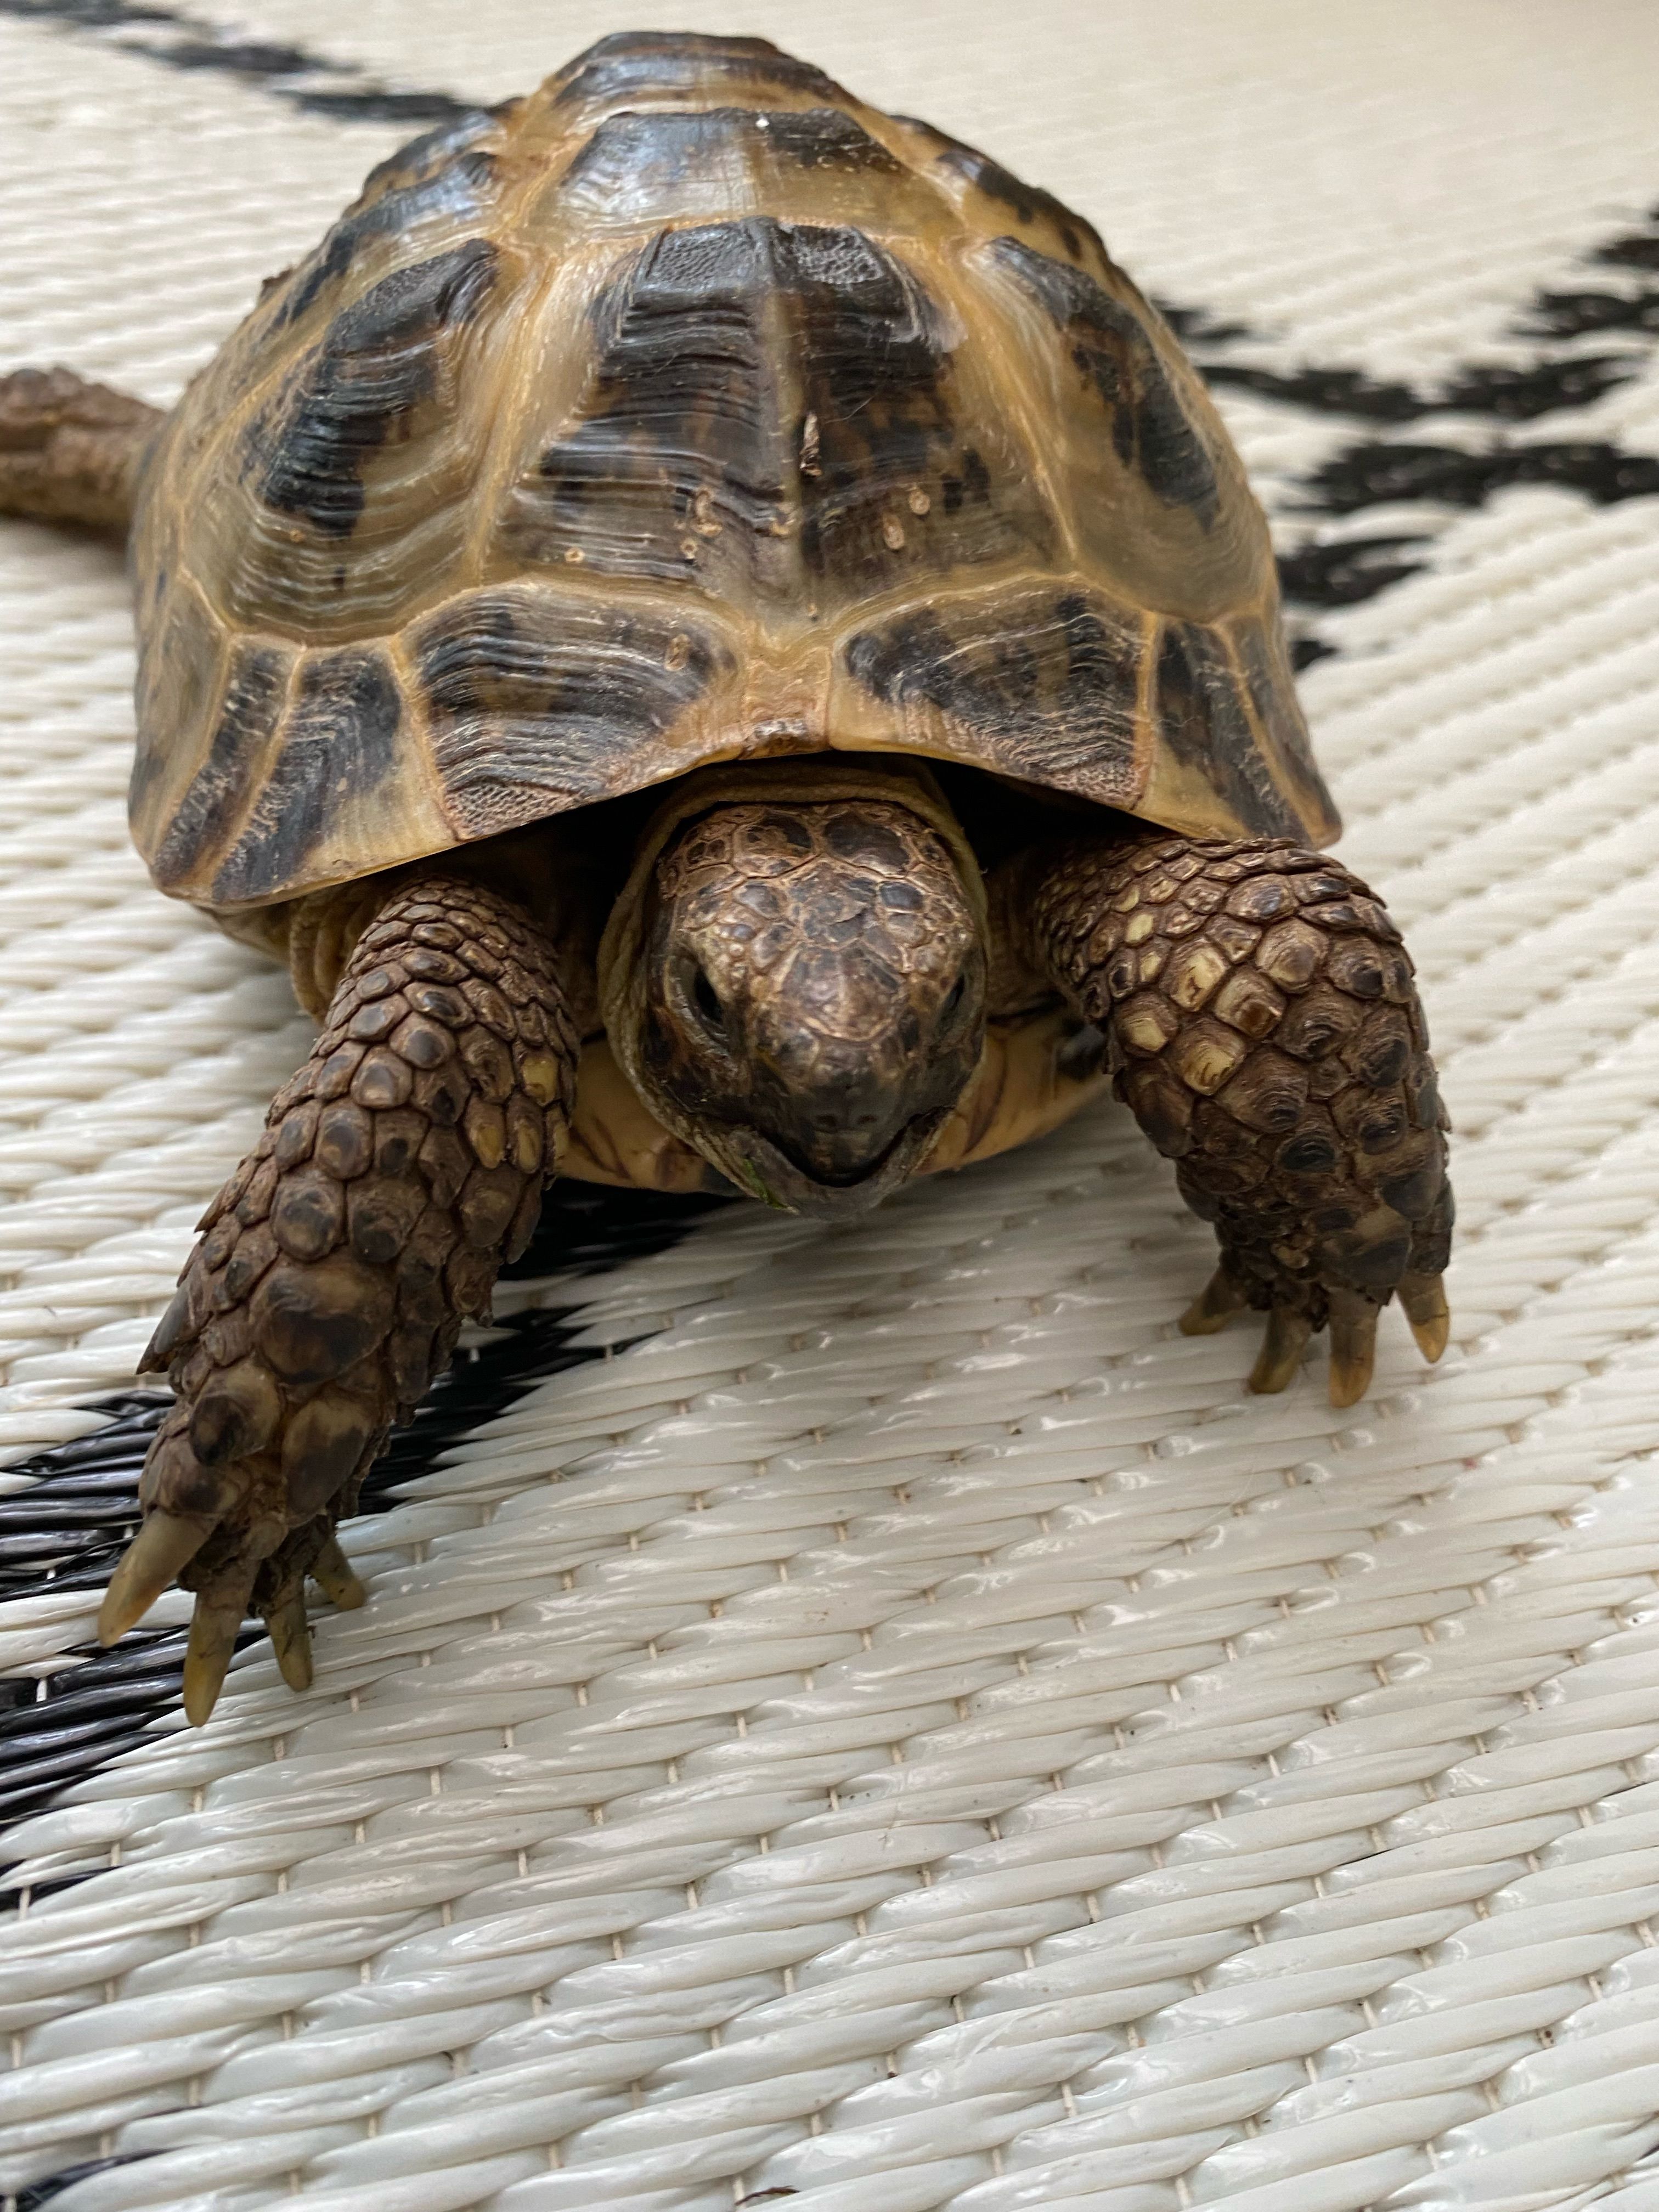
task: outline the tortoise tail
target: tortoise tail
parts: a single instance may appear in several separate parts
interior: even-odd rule
[[[131,520],[135,483],[143,453],[164,418],[162,410],[59,367],[47,370],[25,369],[0,377],[0,512],[124,533]]]

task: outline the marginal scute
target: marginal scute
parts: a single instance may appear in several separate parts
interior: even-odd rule
[[[854,679],[901,713],[933,708],[954,753],[1036,783],[1075,793],[1103,805],[1132,808],[1142,782],[1136,716],[1142,643],[1139,626],[1109,603],[1080,590],[1031,587],[963,605],[941,600],[937,610],[915,609],[852,637],[846,648],[846,665]]]
[[[1112,267],[1103,242],[1093,226],[1045,190],[1028,185],[986,155],[918,118],[899,118],[923,133],[937,149],[936,164],[984,195],[1003,222],[1010,215],[1021,230],[1051,240],[1075,264]]]
[[[233,643],[231,667],[207,757],[178,805],[152,864],[157,882],[163,890],[172,890],[193,878],[202,860],[220,851],[262,769],[283,708],[294,655],[271,641],[256,636],[240,638]]]
[[[650,605],[513,588],[453,601],[413,629],[410,647],[421,677],[446,806],[465,836],[485,836],[651,780],[637,773],[641,751],[667,741],[678,719],[697,702],[729,655],[714,632],[679,615],[670,628]]]
[[[228,905],[247,903],[271,895],[303,873],[306,859],[335,829],[340,817],[367,814],[394,769],[401,702],[394,673],[382,654],[350,649],[309,656],[302,664],[292,706],[282,730],[280,748],[262,778],[253,812],[212,882],[215,901]]]
[[[1249,712],[1249,696],[1221,633],[1200,625],[1170,621],[1163,630],[1157,667],[1157,710],[1160,733],[1174,758],[1217,788],[1233,817],[1251,833],[1275,836],[1296,836],[1302,824],[1289,799],[1274,780],[1262,747],[1261,734]]]
[[[1176,343],[1081,217],[945,134],[866,108],[819,71],[757,40],[649,33],[605,39],[529,97],[429,131],[380,167],[312,253],[273,283],[167,422],[144,473],[135,519],[141,658],[133,833],[164,889],[222,912],[271,904],[676,777],[715,760],[835,747],[933,754],[1130,811],[1190,835],[1331,835],[1337,825],[1296,708],[1265,525],[1216,413]],[[360,1079],[376,1096],[403,1080],[376,1059]],[[1170,909],[1164,935],[1196,931],[1200,910]]]
[[[413,138],[369,171],[360,195],[348,216],[395,191],[419,185],[449,167],[459,156],[501,125],[502,112],[481,108],[439,125]]]

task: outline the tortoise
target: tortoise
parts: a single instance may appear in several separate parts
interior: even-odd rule
[[[1378,1312],[1395,1294],[1431,1361],[1448,1340],[1446,1127],[1409,959],[1382,904],[1322,849],[1340,829],[1295,697],[1266,524],[1221,422],[1168,326],[1077,214],[940,131],[869,106],[759,39],[627,33],[602,40],[531,94],[428,133],[380,165],[313,252],[279,276],[169,416],[58,369],[0,382],[0,507],[130,532],[141,650],[131,830],[157,885],[283,961],[321,1034],[216,1199],[144,1360],[177,1395],[145,1464],[142,1526],[108,1587],[100,1631],[119,1636],[174,1578],[196,1593],[184,1703],[205,1718],[250,1608],[265,1618],[286,1680],[311,1680],[304,1584],[361,1601],[333,1532],[395,1422],[406,1420],[533,1228],[548,1177],[742,1193],[798,1212],[836,1216],[1042,1133],[1113,1085],[1219,1241],[1219,1267],[1180,1326],[1208,1333],[1248,1307],[1268,1316],[1251,1389],[1282,1390],[1328,1323],[1332,1401],[1351,1405],[1369,1385]]]

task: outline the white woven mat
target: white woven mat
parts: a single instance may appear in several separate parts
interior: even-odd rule
[[[301,2196],[319,2212],[708,2212],[748,2200],[805,2212],[1474,2212],[1659,2209],[1659,501],[1533,485],[1473,507],[1367,505],[1323,537],[1417,537],[1421,573],[1312,624],[1335,653],[1303,679],[1321,751],[1351,824],[1342,853],[1387,895],[1417,954],[1458,1135],[1453,1350],[1431,1375],[1390,1321],[1371,1398],[1334,1416],[1319,1356],[1282,1401],[1244,1396],[1245,1334],[1183,1341],[1172,1319],[1206,1271],[1208,1239],[1118,1109],[837,1231],[734,1212],[592,1285],[591,1341],[647,1340],[542,1387],[453,1449],[404,1504],[348,1531],[373,1601],[320,1629],[317,1689],[296,1700],[254,1646],[206,1731],[164,1727],[14,1838],[36,1896],[0,1954],[0,2188],[66,2212],[247,2212]],[[1083,205],[1159,296],[1247,329],[1206,356],[1272,371],[1345,368],[1428,392],[1469,365],[1625,355],[1640,373],[1601,398],[1509,426],[1471,411],[1395,426],[1224,387],[1220,398],[1292,549],[1297,480],[1361,441],[1659,452],[1659,280],[1634,257],[1591,263],[1659,201],[1659,21],[1648,0],[1186,0],[1182,6],[845,0],[833,15],[762,3],[672,15],[797,46],[882,104],[923,112]],[[124,839],[131,647],[119,564],[105,551],[12,525],[0,532],[3,1442],[14,1453],[95,1426],[185,1252],[190,1223],[307,1043],[282,980],[150,891]],[[510,0],[267,0],[258,12],[0,5],[0,343],[9,361],[63,359],[164,398],[407,128],[308,111],[296,89],[518,90],[625,13]],[[86,1595],[46,1592],[0,1620],[0,1657],[27,1672],[90,1633]],[[1656,304],[1600,338],[1517,339],[1534,293],[1638,295]],[[281,79],[201,65],[213,21],[341,65]]]

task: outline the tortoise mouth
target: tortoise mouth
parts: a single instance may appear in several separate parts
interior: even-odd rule
[[[721,1132],[715,1165],[739,1188],[778,1209],[816,1218],[843,1217],[868,1211],[910,1177],[936,1139],[951,1109],[948,1106],[917,1116],[906,1124],[880,1153],[848,1176],[828,1176],[750,1126],[729,1124]]]

